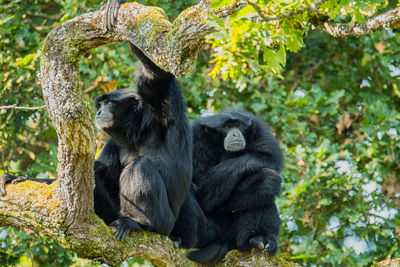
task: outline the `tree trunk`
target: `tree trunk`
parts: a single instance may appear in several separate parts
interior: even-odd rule
[[[58,162],[58,181],[50,185],[28,182],[7,186],[8,196],[0,198],[0,225],[10,225],[23,227],[42,232],[82,257],[94,259],[114,265],[119,263],[130,256],[146,258],[158,266],[191,266],[196,264],[187,260],[180,250],[174,248],[171,241],[167,237],[144,231],[134,232],[126,241],[120,242],[115,239],[113,231],[95,216],[93,208],[93,196],[94,180],[93,169],[95,150],[95,129],[89,101],[85,98],[79,75],[79,58],[91,49],[107,43],[129,41],[138,47],[160,67],[178,76],[187,75],[193,71],[197,54],[203,43],[204,36],[213,30],[205,23],[211,1],[201,1],[200,4],[184,11],[172,24],[163,10],[155,7],[148,7],[135,3],[124,4],[120,9],[118,19],[112,31],[106,33],[102,10],[82,15],[59,26],[50,33],[45,40],[42,53],[40,78],[47,108],[56,129],[59,141]],[[240,254],[232,251],[220,265],[250,266],[281,265],[284,260],[278,258],[269,258],[261,251]]]

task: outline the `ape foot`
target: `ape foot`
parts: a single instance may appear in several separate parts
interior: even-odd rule
[[[264,247],[269,245],[267,244],[269,243],[265,244],[264,245],[264,241],[263,237],[259,236],[255,237],[254,237],[249,240],[249,243],[250,247],[256,247],[262,249],[266,248]]]
[[[265,236],[258,236],[252,237],[249,241],[249,247],[252,248],[258,248],[266,250],[270,255],[272,255],[276,254],[278,248],[278,244],[277,239],[274,235],[270,234],[269,234]]]
[[[4,196],[6,195],[6,191],[5,186],[7,183],[14,182],[13,180],[18,179],[18,177],[13,175],[7,174],[9,173],[4,173],[4,174],[0,176],[0,196]]]
[[[182,239],[179,237],[174,236],[170,236],[170,238],[173,242],[174,247],[176,248],[180,248],[180,247],[182,243]]]
[[[127,235],[132,231],[130,230],[140,230],[142,229],[139,223],[128,217],[123,217],[111,223],[110,226],[112,226],[117,227],[116,236],[117,240],[119,240],[121,241],[125,239]]]
[[[106,32],[108,32],[112,28],[116,21],[120,7],[123,4],[127,2],[124,0],[108,0],[105,6],[105,16],[104,14],[105,20]]]

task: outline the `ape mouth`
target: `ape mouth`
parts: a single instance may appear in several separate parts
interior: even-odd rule
[[[114,123],[112,119],[110,121],[110,117],[104,116],[97,116],[95,120],[96,127],[100,130],[102,130],[113,126],[113,122]]]
[[[243,141],[232,141],[234,142],[230,142],[230,143],[225,145],[225,150],[231,152],[235,152],[243,150],[245,147],[245,143],[244,145]]]

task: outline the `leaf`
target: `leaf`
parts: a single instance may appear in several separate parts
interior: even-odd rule
[[[33,263],[31,259],[26,257],[25,254],[23,257],[22,255],[19,259],[19,265],[22,267],[29,267],[33,266]]]
[[[266,61],[268,65],[274,73],[279,73],[285,65],[286,63],[286,53],[285,49],[283,45],[282,44],[279,50],[271,49],[267,47],[264,47],[263,54],[264,52],[263,57],[264,61]]]
[[[382,42],[378,42],[374,44],[375,49],[379,52],[378,53],[382,54],[384,51],[386,47],[386,45],[381,41]]]
[[[252,109],[255,111],[260,112],[266,110],[268,107],[268,105],[263,103],[255,103],[253,104],[252,105]]]
[[[349,129],[351,126],[353,122],[353,120],[351,120],[350,115],[346,110],[343,115],[339,118],[339,122],[336,125],[337,131],[339,135],[346,129]]]
[[[117,82],[114,80],[110,81],[112,82],[106,82],[106,83],[102,85],[103,92],[106,93],[111,92],[117,89]]]
[[[15,66],[18,67],[24,67],[30,64],[33,59],[35,58],[36,54],[37,53],[31,53],[33,54],[28,54],[28,55],[21,59],[17,59],[15,63]]]
[[[296,53],[303,45],[304,47],[303,37],[303,33],[302,31],[298,29],[295,29],[290,32],[290,33],[291,34],[286,37],[286,47],[289,51],[294,52]]]
[[[303,167],[303,166],[307,166],[307,164],[301,159],[296,162],[296,166]]]
[[[399,204],[400,204],[400,199],[396,199],[395,195],[400,193],[400,184],[397,178],[395,173],[390,173],[392,174],[389,174],[382,185],[382,192],[383,192],[385,196],[385,200],[388,201],[393,198],[396,203]]]
[[[313,122],[314,123],[318,126],[320,125],[319,119],[317,115],[313,114],[315,115],[311,115],[309,119],[309,121]]]

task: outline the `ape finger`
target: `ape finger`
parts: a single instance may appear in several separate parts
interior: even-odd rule
[[[249,240],[249,243],[250,247],[257,247],[261,249],[263,249],[265,246],[263,238],[260,236],[256,236],[258,237],[254,237]]]
[[[278,249],[278,243],[277,238],[273,235],[269,234],[271,235],[268,235],[268,242],[265,246],[266,251],[271,255],[275,255]]]
[[[125,227],[121,235],[120,241],[124,240],[126,237],[131,231],[132,230],[128,227]]]
[[[118,219],[114,221],[109,225],[113,227],[118,227],[119,223],[119,219]]]

